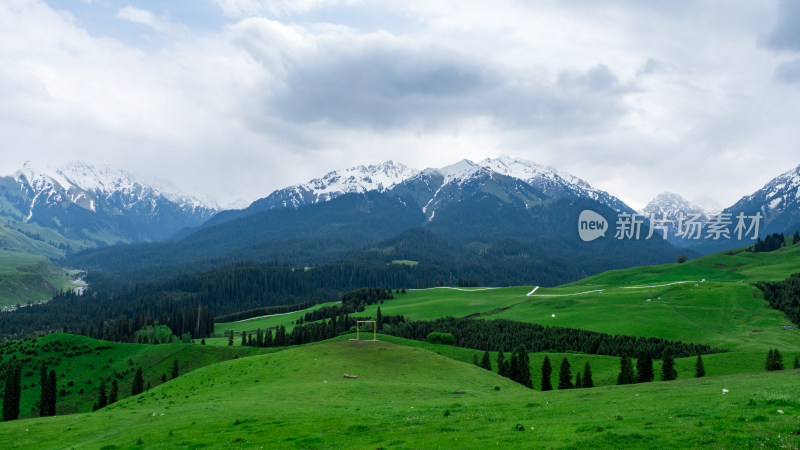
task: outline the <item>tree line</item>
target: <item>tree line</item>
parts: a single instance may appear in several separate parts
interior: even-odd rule
[[[785,280],[776,282],[769,282],[763,281],[754,283],[754,285],[763,291],[765,299],[769,302],[770,307],[784,312],[794,324],[800,326],[800,273],[795,273]]]

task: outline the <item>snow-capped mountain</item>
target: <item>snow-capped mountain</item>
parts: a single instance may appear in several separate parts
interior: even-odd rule
[[[667,240],[674,245],[680,247],[687,247],[696,244],[696,241],[684,238],[683,234],[686,230],[680,228],[686,228],[682,225],[688,220],[692,220],[705,226],[708,221],[709,214],[705,212],[703,208],[696,204],[689,201],[677,194],[669,192],[662,192],[655,197],[639,212],[644,215],[650,218],[657,227],[666,227]]]
[[[726,208],[724,212],[735,215],[741,212],[750,215],[760,213],[763,217],[760,229],[760,236],[774,232],[783,233],[793,233],[800,228],[800,166],[797,167],[778,176],[769,182],[763,187],[752,194],[745,196],[729,208]]]
[[[640,212],[645,215],[651,215],[656,219],[677,220],[680,216],[687,217],[694,215],[704,215],[705,213],[702,207],[687,200],[677,194],[669,192],[662,192],[652,199]]]
[[[55,229],[66,238],[108,243],[123,241],[135,242],[165,239],[184,227],[195,226],[206,220],[216,212],[215,206],[173,189],[159,189],[141,181],[129,173],[109,166],[96,166],[77,161],[58,166],[48,166],[40,167],[28,161],[15,174],[0,178],[1,189],[0,194],[6,200],[0,210],[0,215],[22,222]]]
[[[330,172],[323,177],[275,191],[268,196],[253,203],[243,214],[276,208],[301,206],[331,200],[348,193],[403,191],[425,191],[417,192],[423,211],[430,215],[440,197],[464,184],[480,179],[497,179],[500,175],[523,182],[538,193],[530,200],[537,202],[547,199],[555,200],[563,198],[582,198],[595,200],[617,211],[630,209],[622,201],[601,190],[593,188],[586,182],[572,175],[528,161],[503,156],[495,159],[488,158],[478,163],[465,159],[442,168],[430,168],[420,171],[392,161],[387,161],[378,165],[361,166]],[[459,197],[451,192],[450,197]],[[225,219],[225,214],[217,219]]]
[[[352,193],[362,194],[371,191],[386,192],[406,180],[418,174],[419,171],[390,160],[376,165],[362,165],[342,170],[331,171],[320,178],[316,178],[304,183],[277,190],[268,196],[253,203],[248,209],[252,211],[284,207],[297,207],[331,200],[345,194]]]

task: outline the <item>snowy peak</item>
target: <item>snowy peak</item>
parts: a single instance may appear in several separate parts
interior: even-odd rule
[[[703,214],[706,212],[699,205],[692,203],[677,194],[669,192],[662,192],[655,197],[643,208],[642,213],[648,215],[652,214],[656,219],[674,219],[682,215],[685,217],[698,214]]]
[[[173,186],[167,189],[159,189],[139,181],[131,174],[110,166],[94,166],[81,161],[74,161],[58,166],[48,165],[40,168],[27,160],[14,176],[22,189],[30,190],[34,198],[32,209],[37,201],[60,202],[65,197],[71,202],[85,209],[95,211],[97,199],[118,196],[127,208],[145,198],[152,200],[162,198],[177,204],[182,208],[189,210],[205,210],[210,215],[216,208],[215,202],[202,201],[190,195],[181,192]]]
[[[444,184],[448,184],[454,182],[461,184],[475,178],[477,176],[486,173],[485,169],[479,165],[467,159],[464,159],[456,163],[435,170],[444,177]]]
[[[324,201],[346,193],[362,193],[370,191],[384,192],[391,189],[398,184],[417,174],[419,172],[403,165],[390,160],[380,164],[366,166],[362,165],[343,170],[330,172],[321,178],[311,180],[305,184],[294,187],[311,192],[319,200]]]
[[[724,211],[734,214],[741,212],[752,214],[759,212],[764,218],[764,223],[762,227],[762,234],[774,232],[793,232],[800,228],[800,165],[774,178],[763,187],[757,191],[740,199],[737,203]]]
[[[529,161],[503,156],[494,159],[488,158],[480,162],[481,166],[489,170],[505,175],[520,179],[529,183],[533,183],[542,180],[548,180],[554,182],[560,182],[577,186],[583,188],[590,188],[589,184],[579,178],[567,173]]]

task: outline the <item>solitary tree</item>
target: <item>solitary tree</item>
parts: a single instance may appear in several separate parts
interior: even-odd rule
[[[508,377],[508,369],[504,354],[501,349],[498,354],[497,359],[498,374],[505,377]]]
[[[652,359],[648,353],[643,353],[637,360],[637,382],[641,383],[644,382],[652,382],[654,379],[653,364]]]
[[[380,332],[381,330],[382,332],[383,324],[383,318],[380,307],[378,305],[376,316],[376,330]]]
[[[562,359],[560,368],[559,377],[558,389],[571,389],[573,388],[571,372],[571,368],[569,363],[566,357]]]
[[[3,398],[3,408],[2,412],[4,421],[9,421],[18,419],[20,406],[21,392],[21,367],[19,363],[11,363],[6,366],[5,375],[5,388]]]
[[[594,387],[591,368],[589,362],[587,361],[584,367],[583,377],[582,382],[584,388],[592,388]]]
[[[106,391],[106,383],[104,379],[101,382],[99,393],[98,402],[98,409],[101,409],[108,405],[108,401]]]
[[[228,342],[228,346],[233,346],[234,337],[234,333],[233,330],[231,330],[229,336]]]
[[[112,383],[112,385],[110,393],[108,399],[108,404],[112,404],[118,401],[118,382],[115,378]]]
[[[56,416],[56,403],[57,397],[56,393],[57,387],[57,378],[55,370],[51,369],[49,373],[47,381],[48,383],[48,393],[47,397],[48,403],[46,412],[48,416]]]
[[[178,362],[176,358],[173,363],[172,371],[171,374],[171,378],[174,379],[178,377],[179,375],[179,373]]]
[[[795,356],[793,366],[794,369],[800,369],[800,361],[798,358],[798,356]]]
[[[136,395],[141,394],[144,390],[144,386],[143,375],[141,367],[139,367],[134,377],[132,386],[131,391],[131,395],[135,396]]]
[[[661,381],[669,381],[677,379],[677,372],[674,365],[674,359],[673,354],[671,348],[667,347],[663,352],[662,357],[662,362]]]
[[[703,377],[705,376],[705,372],[704,365],[702,358],[699,354],[696,359],[695,376],[697,378]]]
[[[766,361],[765,365],[766,371],[784,370],[784,366],[781,355],[778,349],[769,350]]]
[[[43,360],[40,369],[40,383],[41,389],[39,407],[39,413],[40,417],[47,416],[46,412],[49,401],[47,397],[49,389],[49,385],[47,375],[47,370],[46,365]]]
[[[542,376],[541,387],[542,385],[541,391],[547,391],[552,390],[551,377],[552,367],[548,356],[546,355],[542,364]]]
[[[617,382],[618,385],[631,384],[634,382],[634,376],[632,364],[626,355],[622,355],[620,362],[620,371]]]
[[[512,359],[512,373],[515,377],[512,379],[527,387],[532,388],[533,386],[530,374],[530,367],[528,351],[525,345],[521,344],[517,349],[513,358]],[[516,367],[514,370],[514,361],[516,361]]]
[[[492,369],[489,351],[485,351],[481,360],[481,362],[480,366],[485,369],[491,371]]]

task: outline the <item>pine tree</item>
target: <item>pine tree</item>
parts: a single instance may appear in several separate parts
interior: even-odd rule
[[[552,390],[551,378],[550,380],[552,369],[551,364],[548,356],[546,355],[542,364],[541,370],[542,374],[541,391],[547,391]]]
[[[179,373],[178,362],[176,358],[173,363],[172,371],[171,374],[171,378],[174,379],[178,377],[179,375]]]
[[[106,383],[104,379],[103,379],[100,386],[99,390],[98,405],[98,409],[101,409],[108,405],[108,401],[106,391]]]
[[[632,384],[634,380],[634,376],[632,364],[626,355],[623,355],[620,360],[620,372],[618,376],[617,384],[619,385]]]
[[[242,334],[241,346],[246,346],[248,345],[247,340],[247,333],[243,331],[242,330],[241,336]]]
[[[652,382],[654,379],[653,365],[652,358],[647,354],[642,354],[637,360],[637,383],[648,382]]]
[[[502,350],[501,349],[498,353],[497,360],[498,374],[501,376],[508,377],[508,373],[507,364]]]
[[[144,384],[143,375],[141,367],[139,367],[134,377],[132,386],[131,391],[131,395],[135,396],[136,395],[141,394],[144,390]]]
[[[796,244],[800,243],[800,232],[796,231],[793,236],[792,245],[796,245]]]
[[[781,355],[778,349],[769,350],[765,366],[766,371],[784,370],[784,366]]]
[[[378,332],[381,332],[383,328],[383,319],[381,311],[381,309],[378,305],[377,309],[376,318],[376,328]]]
[[[487,370],[491,371],[492,369],[489,351],[485,351],[481,360],[481,367]]]
[[[234,333],[233,330],[231,330],[229,335],[228,346],[233,346],[234,337]]]
[[[21,367],[19,363],[11,363],[6,365],[5,376],[5,388],[3,398],[3,408],[2,412],[4,421],[9,421],[18,419],[20,406],[21,394]]]
[[[800,369],[800,361],[798,358],[798,356],[795,356],[793,366],[794,369]]]
[[[472,361],[474,365],[480,367],[480,362],[477,354],[474,354],[473,357]]]
[[[49,385],[47,377],[47,369],[44,361],[43,360],[40,369],[40,383],[41,389],[39,405],[39,413],[40,417],[48,416],[46,413],[48,408],[49,400],[47,397],[49,390]]]
[[[581,374],[582,373],[578,372],[576,374],[576,379],[574,384],[574,388],[578,389],[583,388],[583,383],[581,378]]]
[[[695,377],[698,378],[703,377],[705,376],[705,372],[704,365],[702,358],[699,354],[696,360]]]
[[[667,347],[663,352],[662,356],[662,360],[661,381],[669,381],[677,379],[677,372],[674,365],[674,360],[673,353],[671,348]]]
[[[56,405],[57,397],[56,393],[57,387],[57,378],[55,370],[51,369],[48,376],[48,406],[46,412],[48,416],[56,416]]]
[[[516,374],[516,381],[531,389],[533,386],[530,374],[530,367],[528,351],[525,345],[521,344],[515,353],[515,358],[511,361],[515,360],[517,361]]]
[[[589,362],[587,361],[584,367],[583,378],[582,380],[584,389],[585,388],[592,388],[594,387],[591,368]]]
[[[558,389],[571,389],[573,388],[571,372],[571,368],[569,363],[566,357],[562,359],[562,362],[560,367],[559,378]]]
[[[118,401],[118,382],[115,378],[112,383],[112,385],[110,393],[108,399],[108,404],[112,404]]]

